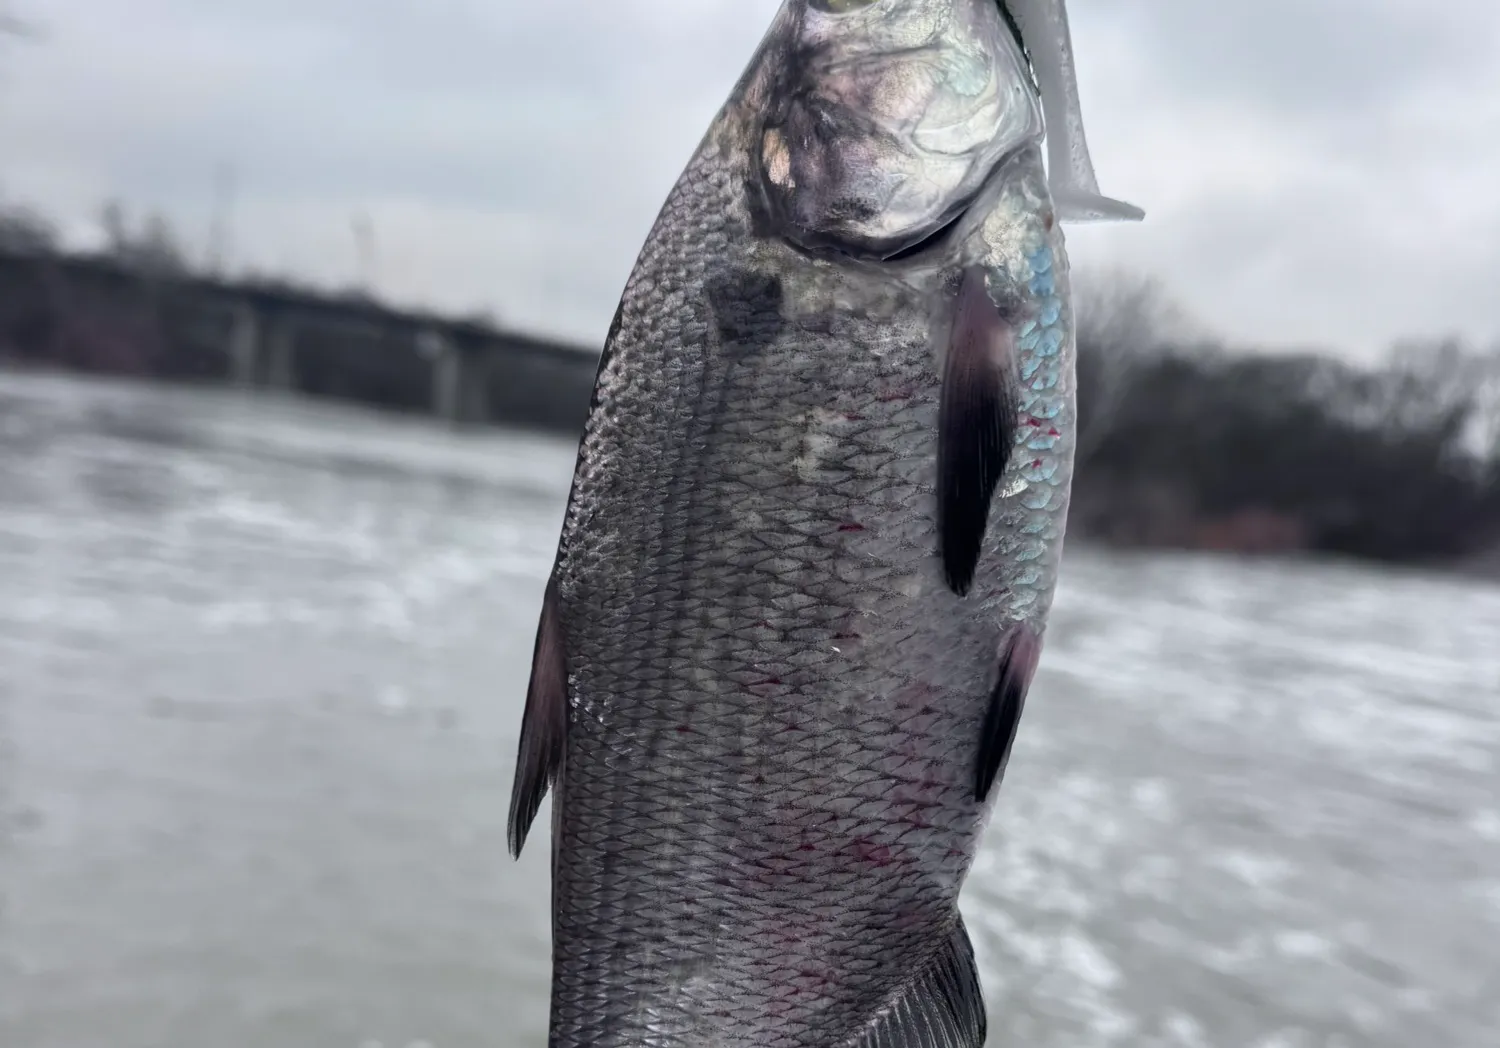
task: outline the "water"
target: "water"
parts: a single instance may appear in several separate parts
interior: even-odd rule
[[[548,929],[545,847],[512,864],[503,851],[503,822],[535,618],[572,464],[570,443],[496,433],[457,437],[429,424],[315,405],[0,373],[0,1044],[7,1048],[538,1048],[545,1043]],[[985,970],[995,1045],[1493,1048],[1500,1007],[1500,590],[1454,580],[1335,567],[1160,556],[1112,557],[1071,550],[1053,629],[994,822],[963,902]]]

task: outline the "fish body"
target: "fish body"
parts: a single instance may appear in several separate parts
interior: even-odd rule
[[[956,903],[1005,766],[1044,632],[1065,531],[1074,434],[1073,339],[1065,248],[1043,165],[1043,116],[1025,54],[997,0],[788,0],[660,212],[629,279],[608,338],[538,632],[511,811],[511,845],[518,852],[545,789],[553,785],[553,977],[550,1044],[556,1048],[810,1048],[981,1045],[986,1021],[972,955]]]

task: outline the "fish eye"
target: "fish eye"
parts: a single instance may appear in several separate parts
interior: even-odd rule
[[[808,4],[811,9],[823,12],[838,14],[847,13],[869,7],[880,1],[878,0],[808,0]]]

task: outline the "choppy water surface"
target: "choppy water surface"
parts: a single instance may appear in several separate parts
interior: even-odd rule
[[[453,436],[432,425],[317,406],[0,373],[0,1044],[8,1048],[525,1048],[545,1044],[547,928],[546,848],[513,865],[503,853],[503,821],[535,618],[572,465],[570,444],[504,434]],[[1165,557],[1110,558],[1071,551],[1046,656],[988,839],[964,905],[985,969],[995,1045],[1493,1048],[1500,1025],[1500,590],[1449,580],[1330,567]]]

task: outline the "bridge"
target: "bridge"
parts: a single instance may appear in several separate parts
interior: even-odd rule
[[[428,413],[455,424],[504,424],[565,433],[580,433],[588,407],[599,353],[565,342],[500,329],[484,321],[401,310],[355,294],[338,295],[264,282],[218,280],[191,274],[145,271],[105,256],[41,254],[0,250],[0,360],[54,367],[332,397],[404,411]]]

